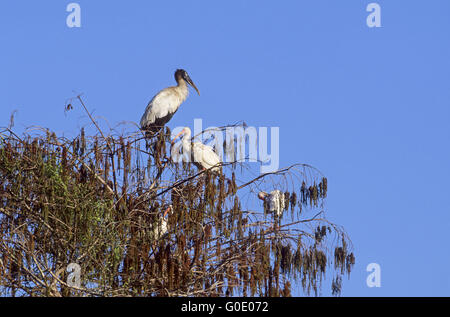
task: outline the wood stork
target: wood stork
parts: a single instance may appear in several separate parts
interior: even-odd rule
[[[177,69],[174,75],[178,86],[173,86],[163,89],[154,96],[148,104],[140,121],[140,125],[141,129],[147,132],[150,136],[159,131],[172,117],[187,97],[189,92],[188,88],[188,84],[194,88],[200,96],[200,92],[186,71],[182,69]]]
[[[168,230],[168,220],[167,215],[172,213],[172,205],[169,205],[169,206],[162,215],[159,215],[158,218],[157,222],[153,225],[152,230],[152,237],[155,241],[158,240],[166,234]]]
[[[274,190],[269,193],[262,191],[258,193],[258,198],[264,201],[267,205],[268,211],[273,214],[276,218],[280,218],[285,208],[285,202],[284,195],[281,191],[277,190]]]
[[[172,146],[174,145],[176,139],[182,135],[182,143],[183,153],[189,154],[189,157],[193,157],[194,161],[193,163],[201,170],[210,169],[214,172],[219,172],[221,168],[219,166],[221,162],[219,156],[214,152],[213,148],[202,143],[198,142],[193,142],[191,147],[191,131],[189,127],[185,127],[171,142]],[[192,152],[190,151],[192,147]]]

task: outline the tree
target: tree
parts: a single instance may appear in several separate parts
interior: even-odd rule
[[[324,202],[327,195],[327,179],[316,169],[305,164],[297,164],[275,172],[251,177],[245,163],[225,163],[220,174],[199,170],[189,163],[177,164],[170,159],[170,130],[166,127],[154,140],[144,140],[141,132],[117,134],[113,129],[106,134],[87,112],[98,132],[87,136],[83,128],[75,139],[60,138],[48,130],[25,132],[21,138],[10,128],[4,128],[0,134],[0,291],[5,296],[277,296],[291,296],[292,288],[297,286],[306,294],[319,294],[326,271],[334,272],[333,293],[340,294],[342,276],[349,274],[355,261],[350,241],[343,228],[325,219]],[[275,221],[256,197],[259,190],[271,190],[275,187],[284,192],[285,210],[281,219]],[[72,262],[81,266],[80,285],[71,284],[67,268]],[[167,232],[161,229],[161,215],[169,206],[173,208],[168,217]]]

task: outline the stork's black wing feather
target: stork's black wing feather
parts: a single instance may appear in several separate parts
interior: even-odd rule
[[[160,118],[156,118],[155,122],[145,127],[141,128],[142,130],[146,132],[146,137],[151,137],[155,135],[157,133],[164,127],[166,123],[170,121],[170,120],[176,112],[176,111],[172,113],[169,113],[165,116]]]

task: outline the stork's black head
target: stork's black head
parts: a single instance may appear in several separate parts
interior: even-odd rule
[[[177,69],[175,72],[175,79],[178,80],[182,78],[183,79],[189,78],[189,76],[187,72],[183,69]]]
[[[184,80],[196,90],[199,95],[200,95],[200,93],[198,89],[192,80],[189,76],[187,72],[183,69],[177,69],[175,73],[175,78],[178,83],[182,78]]]

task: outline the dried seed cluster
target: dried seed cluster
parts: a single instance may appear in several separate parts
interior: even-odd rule
[[[279,220],[280,229],[274,230],[253,216],[244,205],[248,203],[243,193],[254,185],[239,187],[237,164],[232,165],[227,173],[215,174],[207,172],[197,176],[198,170],[187,163],[181,166],[170,161],[170,130],[167,128],[151,142],[139,140],[137,136],[88,135],[83,128],[75,139],[61,138],[48,131],[19,138],[9,130],[0,133],[0,292],[6,295],[53,296],[79,296],[90,295],[113,296],[290,296],[293,287],[300,285],[305,293],[318,292],[327,269],[332,269],[327,238],[337,234],[341,237],[334,253],[334,268],[338,277],[350,273],[355,260],[348,246],[349,241],[338,226],[319,224],[308,232],[308,227],[299,221],[302,207],[319,208],[327,194],[327,179],[322,177],[318,183],[305,181],[295,185],[297,189],[281,192],[285,210],[291,209],[294,220],[291,225],[285,218]],[[82,269],[82,290],[75,290],[63,283],[68,275],[65,269],[69,263],[78,263]],[[166,230],[162,233],[162,215],[170,204],[173,211],[167,215]],[[337,293],[341,286],[337,278],[333,284],[333,292]],[[259,202],[256,198],[249,202]]]

